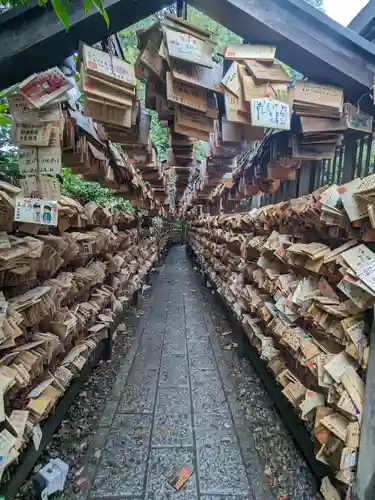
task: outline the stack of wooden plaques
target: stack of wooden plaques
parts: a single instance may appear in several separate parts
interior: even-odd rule
[[[135,90],[136,81],[135,76],[134,67],[125,61],[112,55],[81,43],[79,56],[81,81],[85,99],[84,105],[85,115],[111,127],[118,127],[120,130],[130,128],[132,124],[132,115],[136,111]]]
[[[310,81],[297,81],[293,90],[294,100],[294,109],[300,120],[302,136],[295,135],[293,138],[293,156],[302,159],[314,159],[333,158],[337,146],[341,144],[343,137],[343,131],[347,129],[346,121],[343,117],[344,94],[342,89],[332,86],[317,84]]]
[[[337,146],[341,146],[344,135],[356,133],[372,133],[373,117],[362,111],[349,103],[343,104],[343,93],[341,89],[333,87],[316,84],[309,82],[297,82],[293,94],[300,99],[295,102],[294,107],[300,122],[300,134],[293,137],[293,156],[300,159],[322,159],[333,158]]]
[[[168,154],[168,164],[173,165],[177,165],[184,166],[188,167],[194,163],[194,149],[195,139],[187,137],[187,136],[172,132],[169,136],[169,140],[170,148]]]
[[[80,70],[83,90],[85,97],[84,113],[98,122],[97,136],[100,141],[110,141],[121,145],[121,152],[112,144],[109,149],[110,162],[105,164],[104,186],[118,190],[121,195],[129,196],[129,190],[125,187],[132,179],[127,165],[132,164],[137,172],[144,167],[148,173],[146,181],[154,180],[158,191],[163,191],[163,183],[150,138],[150,127],[151,119],[150,115],[140,104],[136,99],[136,83],[134,66],[118,58],[97,49],[81,44],[80,53]],[[138,196],[148,189],[132,189],[136,185],[132,184],[130,191],[132,199],[140,201]],[[90,146],[90,150],[97,160],[101,160],[97,150]],[[89,180],[100,180],[95,172],[90,172]]]
[[[140,173],[142,177],[143,181],[147,182],[152,190],[155,200],[158,205],[162,205],[165,204],[165,199],[167,195],[165,184],[165,179],[164,174],[163,167],[155,147],[152,147],[151,157],[146,159],[148,160],[144,163],[140,162],[134,164]]]
[[[375,176],[371,175],[362,179],[355,179],[346,184],[340,185],[325,186],[304,197],[290,200],[273,205],[268,205],[250,212],[252,223],[258,226],[275,227],[280,228],[283,232],[288,231],[298,235],[304,232],[308,227],[312,240],[326,240],[333,238],[339,241],[345,241],[345,239],[354,239],[372,243],[375,239],[374,200],[374,183]]]
[[[65,113],[65,125],[63,137],[63,162],[64,166],[71,169],[72,173],[81,175],[88,180],[98,180],[106,175],[106,168],[108,164],[108,154],[107,147],[104,142],[100,140],[97,129],[97,124],[92,120],[76,110],[68,109]]]
[[[43,434],[40,423],[48,418],[74,378],[81,372],[93,352],[104,338],[123,305],[142,284],[142,280],[162,251],[166,240],[156,242],[157,235],[141,229],[135,214],[128,214],[89,203],[84,206],[64,196],[60,203],[59,217],[70,219],[77,231],[58,234],[45,234],[22,237],[2,232],[0,255],[1,308],[0,323],[0,348],[2,352],[0,363],[1,393],[0,420],[8,423],[1,433],[3,445],[4,462],[1,472],[3,483],[13,475],[17,459],[30,440],[38,450]],[[4,192],[10,193],[9,186],[3,185]]]
[[[169,165],[174,166],[175,183],[176,191],[176,203],[180,202],[187,187],[191,171],[196,167],[196,161],[194,157],[194,147],[195,139],[171,131],[169,139],[170,147],[167,161]]]
[[[237,142],[243,140],[258,140],[262,137],[260,129],[269,128],[289,130],[292,106],[292,94],[287,84],[292,80],[282,65],[275,61],[276,47],[272,46],[238,44],[240,45],[228,45],[225,56],[226,60],[232,62],[221,83],[224,88],[224,94],[226,118],[228,122],[243,125],[236,128]],[[226,135],[233,135],[232,129],[228,126],[224,133],[223,140],[227,140]]]
[[[275,60],[276,47],[260,45],[229,45],[225,53],[227,71],[222,81],[222,85],[225,90],[224,96],[225,102],[225,117],[220,121],[220,140],[233,146],[242,144],[242,149],[249,148],[246,160],[241,168],[245,168],[250,162],[249,157],[255,156],[254,152],[262,150],[262,145],[267,142],[273,131],[277,131],[276,137],[282,136],[281,130],[290,130],[293,100],[292,90],[290,86],[291,79],[284,67]],[[253,196],[260,192],[263,184],[268,179],[277,179],[277,172],[263,172],[260,178],[256,177],[253,167],[251,173],[236,183],[230,191],[224,189],[224,201],[227,208],[234,207],[237,201],[243,197]],[[266,129],[270,130],[265,136]],[[279,158],[275,156],[274,160]]]
[[[228,141],[223,140],[222,130],[225,130],[228,123],[224,118],[220,121],[216,121],[215,126],[215,131],[211,135],[211,139],[206,148],[206,157],[202,163],[201,174],[201,181],[194,192],[193,200],[195,204],[203,202],[204,203],[211,201],[213,192],[219,184],[224,189],[231,183],[232,177],[232,173],[236,167],[236,156],[245,150],[248,144],[244,141],[236,142],[232,140]],[[237,126],[242,127],[242,125],[234,124],[228,126],[236,128]],[[221,123],[222,129],[219,128]]]
[[[63,165],[72,169],[72,173],[81,174],[87,181],[97,181],[103,186],[111,189],[119,196],[128,199],[141,208],[146,208],[154,198],[155,194],[160,191],[164,192],[160,165],[155,149],[151,145],[149,138],[149,114],[142,110],[137,132],[121,133],[121,137],[114,137],[122,142],[121,148],[108,139],[109,134],[105,132],[102,124],[98,124],[90,118],[84,116],[77,110],[68,109],[65,115],[65,124],[63,144]],[[143,180],[140,173],[142,168],[146,168],[147,172],[155,176],[156,182],[155,190],[146,184],[149,178]]]
[[[188,239],[200,263],[219,293],[241,323],[250,342],[264,361],[279,385],[282,393],[311,432],[316,452],[316,459],[331,467],[336,478],[335,487],[328,485],[336,496],[327,495],[327,480],[323,481],[322,492],[325,499],[345,498],[348,487],[354,483],[360,438],[360,428],[363,416],[365,379],[369,356],[370,330],[371,325],[367,311],[375,305],[375,288],[374,284],[375,254],[355,240],[341,241],[328,236],[324,242],[319,237],[315,241],[310,226],[304,225],[296,234],[292,226],[276,225],[276,218],[254,217],[252,213],[234,215],[198,216],[189,222]],[[281,205],[273,207],[273,212],[280,213]]]
[[[249,147],[249,143],[254,146],[260,143],[264,138],[265,128],[282,129],[289,130],[292,107],[292,93],[288,86],[291,80],[284,67],[275,61],[276,47],[240,44],[228,46],[225,55],[225,66],[227,70],[221,81],[222,96],[218,95],[219,105],[224,113],[216,124],[214,131],[211,137],[206,173],[201,186],[207,194],[221,183],[226,208],[230,208],[237,204],[239,198],[250,196],[246,191],[233,196],[230,174],[234,166],[233,158],[242,153]]]
[[[225,115],[220,122],[222,140],[252,140],[250,158],[241,167],[235,183],[238,197],[274,192],[283,180],[294,180],[303,160],[318,160],[334,158],[337,147],[341,146],[344,136],[356,134],[358,136],[372,132],[373,118],[355,106],[345,102],[342,88],[326,85],[304,80],[292,84],[289,75],[281,64],[274,60],[276,47],[248,45],[228,46],[225,56],[227,64],[232,61],[222,81],[225,101]],[[244,169],[249,171],[242,175]],[[237,128],[232,130],[234,123]]]
[[[136,75],[146,81],[146,107],[157,111],[161,120],[165,120],[170,129],[170,151],[167,165],[177,167],[176,174],[177,187],[176,198],[181,199],[188,180],[191,168],[195,167],[194,152],[194,143],[196,139],[209,141],[214,128],[214,120],[218,118],[218,105],[215,92],[220,92],[220,83],[223,71],[222,64],[213,62],[213,45],[210,33],[168,13],[164,20],[156,23],[148,30],[138,32],[140,54],[136,64]]]
[[[62,166],[61,151],[61,143],[64,126],[64,118],[60,103],[68,99],[68,92],[74,85],[56,68],[41,73],[32,76],[15,87],[9,90],[9,105],[13,120],[12,138],[14,143],[18,146],[19,162],[19,171],[22,177],[20,181],[21,191],[18,195],[15,204],[14,220],[22,223],[56,227],[58,219],[57,201],[60,197],[60,189],[57,176],[61,171]]]
[[[218,87],[222,73],[221,65],[213,64],[213,45],[210,32],[198,28],[191,24],[172,15],[167,15],[165,21],[157,26],[159,49],[160,65],[162,69],[157,75],[164,84],[165,92],[163,96],[167,101],[168,106],[173,108],[174,132],[190,137],[203,140],[209,140],[209,133],[213,130],[214,120],[217,116],[217,107],[213,93]],[[147,65],[147,47],[139,59]]]
[[[56,201],[58,212],[57,230],[62,234],[69,228],[78,228],[82,229],[93,225],[98,226],[106,227],[111,224],[115,224],[121,227],[121,224],[129,224],[136,219],[135,212],[128,212],[119,209],[115,206],[109,209],[104,206],[95,203],[83,204],[76,200],[70,197],[61,195],[61,197]],[[22,223],[14,222],[14,217],[15,205],[17,198],[21,191],[19,187],[2,181],[0,184],[0,199],[4,200],[2,208],[3,212],[0,221],[0,231],[3,232],[4,240],[4,248],[11,248],[19,245],[17,237],[14,244],[8,242],[4,235],[7,230],[9,233],[18,231],[22,234],[28,234],[34,236],[40,234],[44,234],[49,232],[45,226],[34,223]],[[10,251],[8,258],[12,261],[12,252]],[[91,221],[95,218],[95,222]]]

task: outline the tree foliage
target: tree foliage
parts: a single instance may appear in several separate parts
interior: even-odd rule
[[[18,163],[16,149],[11,143],[10,139],[11,125],[11,120],[6,99],[0,95],[0,171],[3,179],[7,179],[18,178]]]
[[[5,127],[0,127],[0,144],[3,144],[0,148],[0,169],[1,179],[9,181],[15,180],[19,178],[18,161],[17,153],[15,149],[9,143],[9,131],[4,128]]]
[[[86,203],[92,201],[102,205],[122,208],[125,210],[134,210],[130,202],[114,195],[114,193],[111,189],[102,187],[98,182],[90,182],[83,180],[81,176],[71,173],[70,169],[64,168],[62,172],[61,181],[61,193],[76,198],[82,203]]]
[[[64,27],[68,31],[70,27],[70,9],[71,5],[70,0],[38,0],[39,7],[43,7],[50,3],[55,13]],[[108,28],[109,28],[110,22],[108,15],[103,4],[103,0],[82,0],[85,13],[89,13],[92,8],[95,8],[102,16]],[[9,8],[17,6],[27,6],[30,2],[30,0],[0,0],[0,13]]]
[[[307,3],[320,10],[324,12],[324,0],[305,0]]]
[[[188,6],[188,21],[194,24],[200,28],[205,29],[209,31],[213,34],[213,39],[216,44],[216,53],[222,53],[229,43],[241,43],[243,39],[225,27],[215,21],[195,8]]]

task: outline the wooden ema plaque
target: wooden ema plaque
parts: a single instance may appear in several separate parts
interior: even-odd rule
[[[212,59],[212,45],[189,34],[178,32],[164,27],[165,36],[169,55],[172,58],[178,59],[192,63],[198,64],[212,69],[213,64]]]
[[[167,100],[179,104],[201,112],[206,113],[208,108],[207,103],[207,93],[205,90],[197,88],[191,85],[177,82],[173,79],[171,73],[167,71]]]
[[[259,61],[247,60],[245,63],[246,67],[257,82],[263,82],[287,83],[292,81],[289,75],[282,65],[278,63],[274,63],[271,65],[260,62]]]
[[[220,92],[220,84],[223,72],[223,65],[219,63],[214,63],[212,68],[209,68],[184,61],[182,61],[175,59],[170,59],[169,63],[172,73],[174,79],[188,84],[209,90]]]
[[[225,55],[225,59],[234,60],[242,60],[253,59],[259,61],[271,62],[274,60],[276,52],[276,48],[275,46],[243,44],[230,44],[227,48]]]

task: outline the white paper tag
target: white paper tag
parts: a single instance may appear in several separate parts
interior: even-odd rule
[[[291,125],[290,110],[289,105],[279,101],[266,98],[268,99],[251,99],[251,124],[254,126],[286,130],[290,130]]]
[[[39,424],[38,424],[34,426],[32,436],[33,442],[36,450],[38,450],[40,446],[41,441],[43,436],[41,428]]]
[[[11,246],[7,232],[3,231],[0,231],[0,249],[6,249],[11,248]]]
[[[14,220],[18,222],[35,223],[50,226],[57,226],[58,222],[58,209],[57,202],[34,198],[19,198],[21,197],[15,199],[15,213]]]
[[[0,456],[0,481],[2,476],[6,465],[7,459],[7,457],[5,456]],[[0,500],[1,500],[2,497],[0,497]]]
[[[47,500],[48,498],[48,490],[46,487],[41,493],[41,500]]]
[[[363,281],[372,291],[375,291],[375,259],[372,259],[374,260],[367,262],[369,263],[361,264],[356,271],[356,273],[359,279]]]

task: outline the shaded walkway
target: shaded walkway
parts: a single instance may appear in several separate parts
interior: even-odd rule
[[[244,411],[237,402],[237,389],[235,381],[231,376],[226,354],[222,353],[212,318],[212,312],[203,302],[203,296],[197,283],[197,275],[186,258],[184,247],[173,247],[170,252],[152,291],[151,303],[140,324],[138,334],[118,376],[98,430],[87,456],[87,488],[76,495],[73,499],[134,499],[157,500],[177,498],[184,500],[251,500],[265,500],[274,498],[263,480],[263,472]],[[194,474],[179,493],[168,484],[167,478],[173,469],[185,465],[194,469]],[[311,497],[299,494],[298,499]]]

